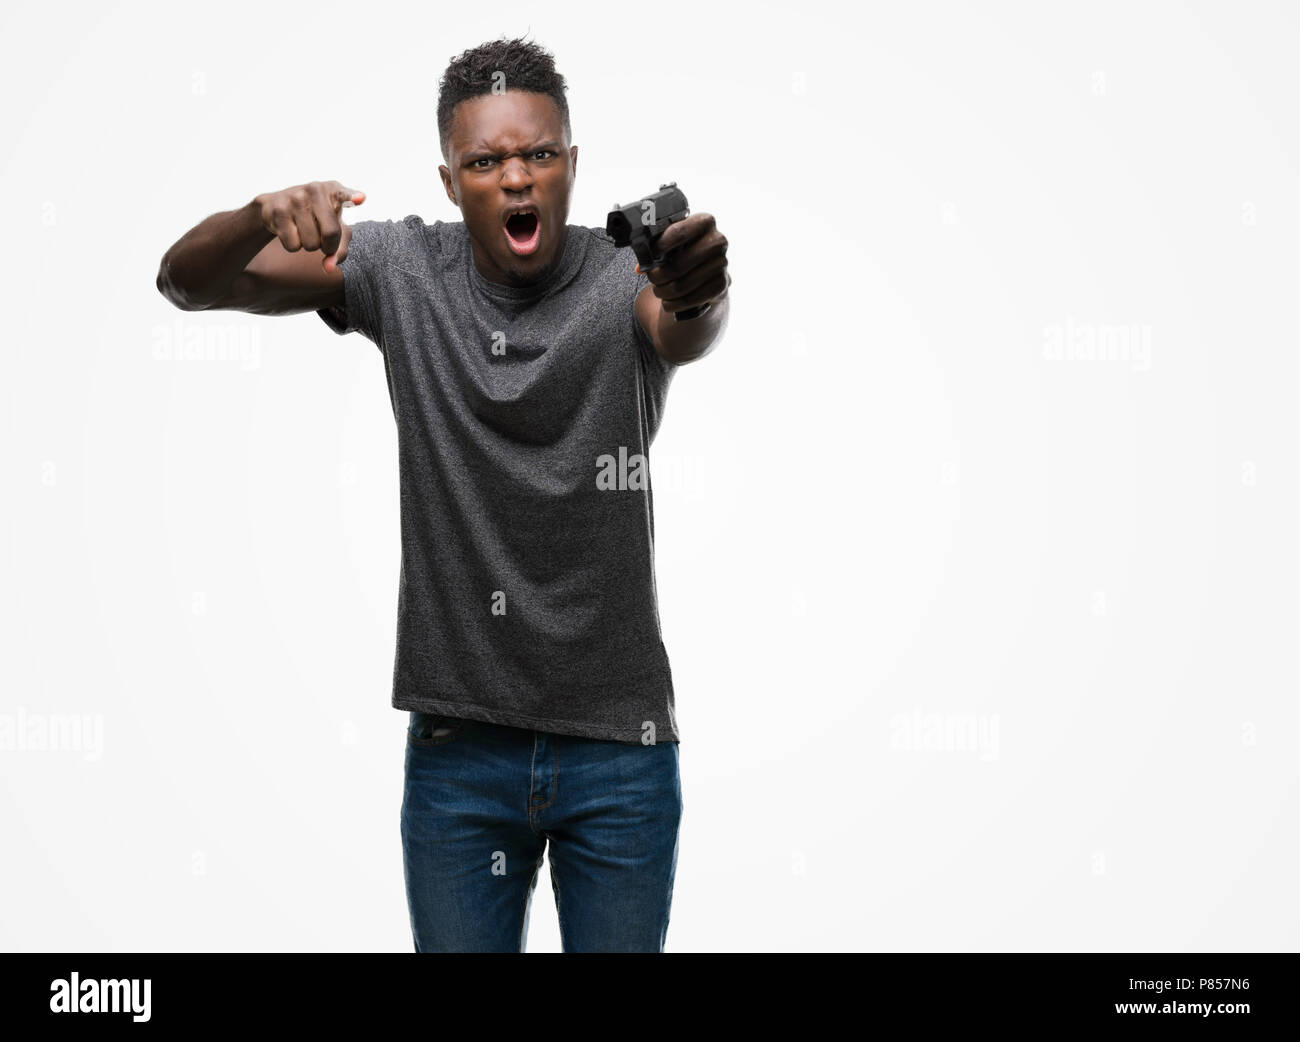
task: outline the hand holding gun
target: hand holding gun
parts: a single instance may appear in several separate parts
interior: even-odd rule
[[[606,230],[618,247],[631,246],[639,262],[639,271],[644,272],[654,270],[667,261],[676,259],[672,249],[660,254],[658,247],[659,240],[668,227],[686,218],[690,213],[686,197],[675,182],[661,186],[660,191],[625,206],[618,205],[608,214]],[[673,312],[676,321],[688,320],[702,315],[709,310],[710,304],[704,304]]]

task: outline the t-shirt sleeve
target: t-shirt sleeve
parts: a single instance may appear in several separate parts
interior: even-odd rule
[[[629,318],[632,328],[632,333],[638,352],[645,405],[657,426],[664,409],[668,388],[677,367],[658,353],[649,334],[642,326],[636,314],[636,300],[642,290],[650,284],[648,274],[633,272],[634,286]],[[632,256],[630,249],[627,255]]]
[[[677,367],[657,352],[652,340],[636,316],[636,300],[643,289],[650,285],[648,273],[635,273],[635,287],[633,295],[633,321],[634,331],[643,361],[648,368],[659,370],[661,375],[672,373]],[[655,303],[658,308],[659,303],[656,297]]]
[[[351,236],[347,256],[340,266],[343,276],[344,306],[320,309],[316,312],[330,329],[341,335],[353,332],[360,332],[382,349],[378,287],[382,271],[387,262],[396,221],[359,221],[351,225]]]

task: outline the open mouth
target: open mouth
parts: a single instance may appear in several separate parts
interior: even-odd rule
[[[504,227],[506,237],[512,251],[518,255],[527,255],[536,251],[540,242],[540,218],[538,212],[531,208],[522,208],[507,215]]]

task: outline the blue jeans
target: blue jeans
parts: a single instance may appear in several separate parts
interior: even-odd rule
[[[523,952],[531,903],[544,853],[549,847],[550,870],[564,952],[662,952],[668,926],[682,812],[678,743],[670,741],[648,745],[585,738],[414,712],[407,731],[401,827],[406,888],[415,952]]]

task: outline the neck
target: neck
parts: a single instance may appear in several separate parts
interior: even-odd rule
[[[561,227],[558,243],[553,250],[551,259],[539,268],[527,273],[512,264],[503,270],[485,271],[482,259],[484,251],[480,251],[478,243],[471,239],[472,254],[475,266],[481,275],[490,282],[517,288],[523,288],[543,282],[559,265],[564,255],[568,232],[567,225]]]

